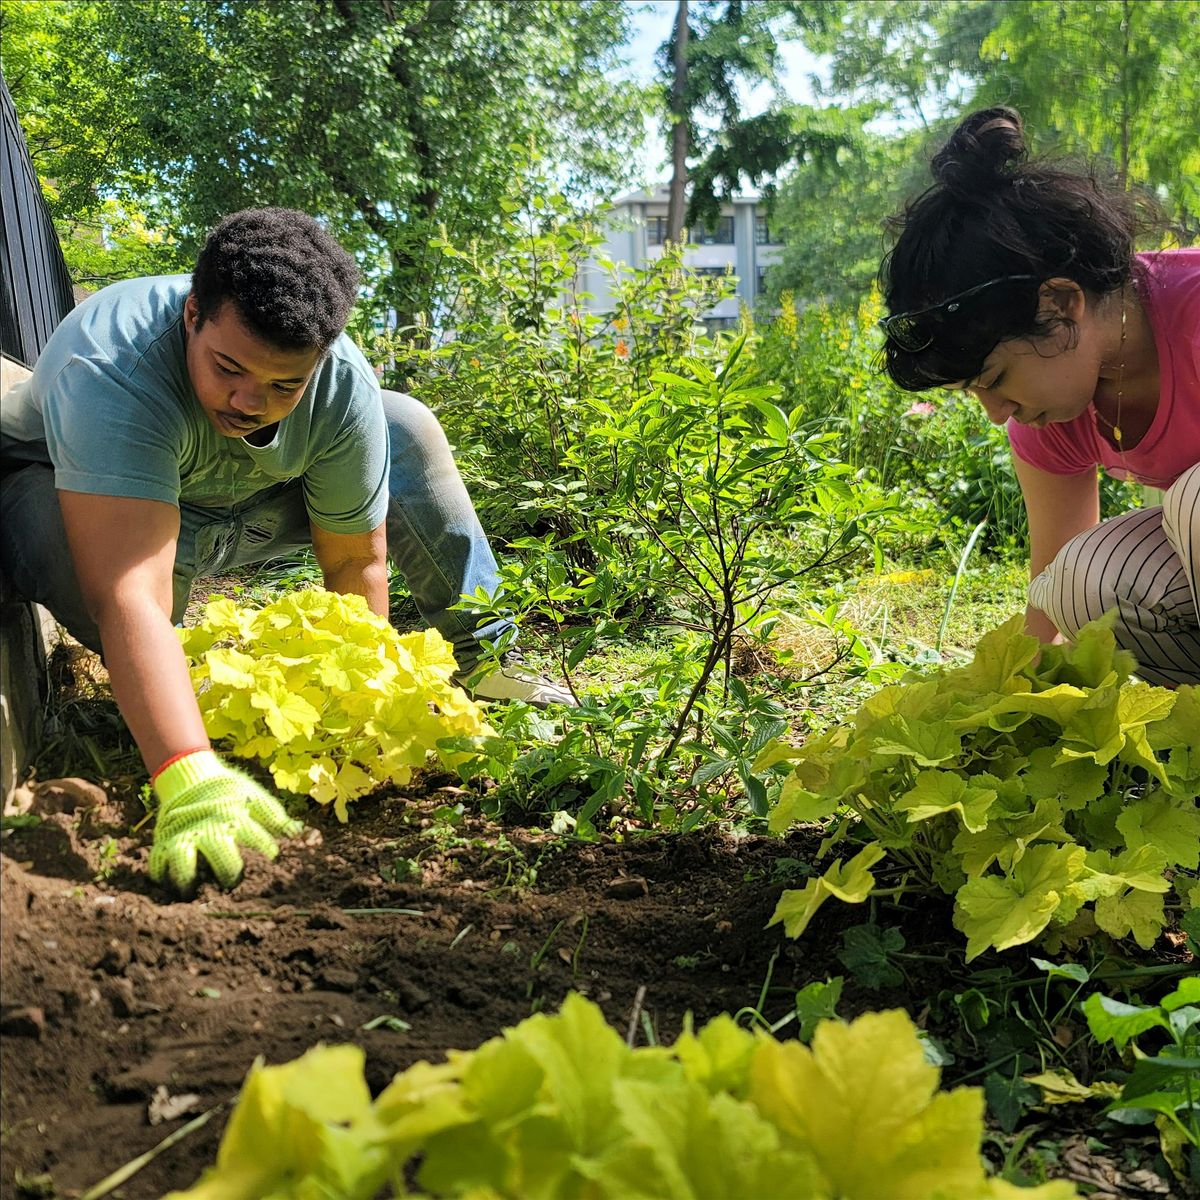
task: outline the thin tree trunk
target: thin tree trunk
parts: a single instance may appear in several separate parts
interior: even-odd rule
[[[687,157],[688,153],[687,69],[688,23],[688,0],[678,0],[673,51],[673,73],[670,108],[673,118],[671,134],[672,156],[672,174],[670,189],[666,241],[681,242],[686,202],[685,191],[688,180]]]
[[[1130,132],[1131,113],[1130,108],[1130,32],[1131,10],[1129,0],[1123,0],[1121,25],[1122,41],[1121,84],[1121,126],[1120,181],[1123,188],[1129,188]]]

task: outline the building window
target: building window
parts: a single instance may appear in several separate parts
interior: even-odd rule
[[[734,230],[734,220],[733,215],[720,217],[712,229],[701,228],[696,230],[694,240],[698,245],[731,245],[735,243]]]
[[[765,245],[778,244],[776,238],[770,229],[766,215],[756,215],[755,220],[755,245]]]
[[[766,281],[768,272],[770,268],[770,264],[758,264],[756,267],[756,285],[755,296],[762,296],[767,290]]]
[[[731,272],[731,266],[695,266],[688,269],[695,275],[705,277],[720,278],[724,277]]]
[[[650,216],[646,218],[647,241],[649,245],[663,245],[666,241],[668,226],[668,216]]]

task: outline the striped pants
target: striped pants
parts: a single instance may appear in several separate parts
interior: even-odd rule
[[[1105,521],[1068,541],[1050,565],[1030,584],[1029,603],[1047,614],[1064,636],[1073,637],[1083,625],[1115,607],[1118,611],[1114,632],[1119,645],[1135,654],[1140,679],[1158,685],[1200,684],[1200,465],[1189,468],[1164,494],[1162,506],[1136,510]]]

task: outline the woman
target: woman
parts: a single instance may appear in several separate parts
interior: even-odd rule
[[[1115,607],[1117,642],[1136,656],[1141,678],[1156,684],[1200,683],[1200,288],[1200,248],[1134,254],[1135,216],[1129,194],[1107,191],[1092,177],[1028,161],[1021,119],[1013,109],[994,107],[967,116],[931,163],[936,182],[897,217],[898,238],[880,270],[890,317],[884,318],[886,372],[902,389],[959,388],[978,398],[992,422],[1006,424],[1028,516],[1031,552],[1028,630],[1047,642],[1073,637],[1084,624]],[[1100,522],[1097,468],[1164,490],[1163,504]]]

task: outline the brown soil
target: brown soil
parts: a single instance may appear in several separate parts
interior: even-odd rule
[[[383,797],[361,802],[346,826],[317,811],[308,837],[288,843],[273,865],[251,855],[245,879],[232,894],[206,883],[191,902],[176,901],[144,875],[150,829],[127,833],[143,815],[136,799],[77,805],[5,837],[0,863],[4,1015],[0,1051],[3,1079],[3,1194],[16,1180],[49,1174],[55,1195],[76,1196],[201,1112],[232,1099],[255,1056],[286,1062],[317,1042],[355,1041],[365,1047],[373,1090],[420,1058],[439,1059],[447,1048],[475,1046],[538,1009],[556,1007],[571,988],[586,992],[624,1032],[643,986],[642,1008],[659,1038],[673,1040],[688,1009],[700,1020],[756,1003],[775,954],[769,1015],[784,1015],[798,986],[837,973],[841,929],[866,918],[862,910],[831,911],[824,926],[798,945],[765,926],[783,885],[770,880],[780,858],[810,856],[815,846],[803,838],[738,840],[717,831],[609,845],[565,844],[537,831],[488,829],[470,818],[450,828],[429,815],[455,796],[436,792],[421,799]],[[148,1198],[190,1184],[215,1155],[224,1111],[154,1161],[113,1195]],[[147,1114],[158,1091],[195,1098],[172,1121],[151,1125]],[[879,996],[855,995],[851,985],[842,1009],[882,1007]],[[409,1031],[363,1026],[384,1015],[410,1023]],[[415,859],[415,873],[402,882],[387,882]]]

